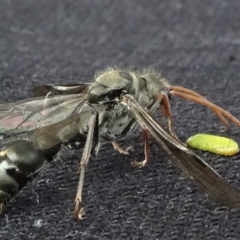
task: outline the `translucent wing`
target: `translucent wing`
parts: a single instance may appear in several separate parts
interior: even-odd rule
[[[73,140],[75,141],[77,139],[81,138],[82,141],[85,141],[86,133],[91,126],[87,125],[89,124],[89,120],[93,114],[93,108],[87,108],[87,109],[78,114],[72,116],[54,124],[42,127],[37,129],[33,132],[32,139],[34,146],[39,149],[44,150],[49,149],[56,145],[60,143],[70,143],[72,139]],[[98,110],[102,110],[100,106]]]
[[[126,95],[124,102],[125,102],[134,116],[139,125],[144,129],[148,130],[154,139],[160,146],[164,148],[171,157],[172,161],[181,169],[205,192],[211,197],[221,204],[233,207],[240,207],[240,196],[219,174],[209,165],[201,158],[192,151],[185,146],[184,144],[177,140],[164,130],[154,118],[133,98],[130,96]]]
[[[33,130],[40,127],[56,123],[61,121],[80,110],[86,99],[86,91],[83,91],[83,93],[63,95],[50,95],[28,99],[12,103],[0,104],[0,133],[4,134],[8,134],[19,133]],[[89,85],[87,85],[85,89],[86,90]]]

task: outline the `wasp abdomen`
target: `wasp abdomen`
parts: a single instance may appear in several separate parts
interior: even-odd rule
[[[0,205],[1,207],[10,199],[25,185],[28,180],[32,179],[32,177],[42,169],[44,165],[49,160],[45,153],[40,150],[35,148],[32,142],[27,140],[17,140],[9,143],[3,147],[0,153]]]

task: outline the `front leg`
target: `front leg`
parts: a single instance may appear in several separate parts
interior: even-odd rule
[[[146,165],[149,161],[149,146],[148,137],[149,133],[148,130],[144,129],[146,130],[143,130],[144,146],[144,151],[145,159],[143,161],[137,162],[139,161],[134,161],[131,163],[133,167],[137,167],[141,168],[146,166]]]
[[[167,117],[168,121],[168,128],[170,133],[174,138],[178,140],[178,138],[174,130],[173,125],[172,115],[171,108],[168,95],[167,94],[163,92],[164,93],[162,93],[157,97],[161,100],[162,104],[161,106],[163,110],[164,115]]]
[[[134,151],[134,148],[132,146],[128,147],[125,149],[124,149],[118,145],[119,144],[115,141],[112,141],[112,144],[115,150],[116,150],[121,154],[123,154],[128,155],[129,153],[129,151]]]
[[[95,126],[98,126],[98,124],[96,124],[98,120],[98,114],[96,114],[94,113],[89,120],[89,129],[86,141],[84,148],[83,153],[80,164],[80,167],[78,172],[80,172],[79,182],[78,185],[77,192],[75,200],[75,204],[74,217],[76,220],[82,220],[85,216],[86,215],[84,207],[82,205],[82,194],[84,179],[85,172],[89,161],[91,152],[94,134]]]

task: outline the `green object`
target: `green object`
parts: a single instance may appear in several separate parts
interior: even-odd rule
[[[187,139],[187,144],[192,147],[200,150],[207,151],[217,154],[227,156],[232,156],[238,153],[239,151],[238,143],[231,139],[224,137],[214,135],[206,134],[197,134]]]

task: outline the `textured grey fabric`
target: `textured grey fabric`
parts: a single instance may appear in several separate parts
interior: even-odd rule
[[[134,1],[124,0],[120,1],[100,0],[71,1],[59,0],[44,1],[2,0],[0,4],[0,102],[14,101],[31,96],[30,89],[35,86],[50,83],[59,83],[64,84],[91,81],[95,72],[110,66],[141,68],[150,66],[159,71],[173,84],[185,86],[197,91],[228,110],[240,118],[239,98],[240,80],[239,62],[240,58],[240,44],[239,23],[240,2],[232,0],[201,0]],[[49,164],[34,181],[25,187],[0,217],[0,232],[1,240],[6,239],[238,239],[240,234],[240,211],[219,207],[205,196],[201,191],[172,164],[165,152],[151,144],[151,160],[145,169],[133,169],[130,165],[131,159],[141,159],[143,150],[134,137],[120,142],[121,146],[134,145],[136,151],[128,156],[119,155],[110,144],[104,145],[97,158],[91,159],[86,176],[83,196],[88,218],[80,222],[73,221],[72,215],[78,178],[77,172],[81,152],[67,152],[61,155],[61,159]],[[204,108],[173,98],[172,105],[176,132],[183,141],[189,136],[198,132],[223,132],[224,128],[214,115]],[[211,165],[240,190],[240,180],[239,171],[240,167],[239,154],[231,159],[199,152]],[[239,129],[233,127],[226,135],[240,139]]]

